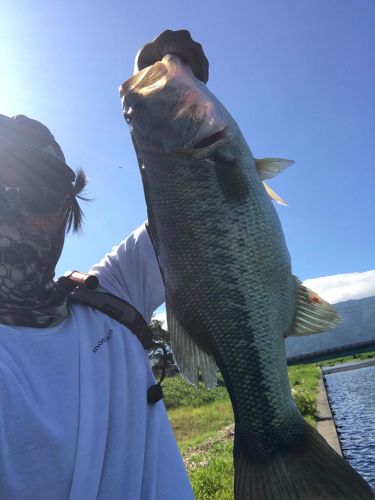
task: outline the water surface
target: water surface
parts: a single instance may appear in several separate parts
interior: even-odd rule
[[[375,366],[368,367],[330,374],[325,376],[328,396],[344,456],[347,461],[375,488]]]

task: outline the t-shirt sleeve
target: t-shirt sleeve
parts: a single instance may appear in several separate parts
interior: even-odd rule
[[[96,275],[99,279],[101,291],[109,292],[129,302],[142,314],[146,321],[150,321],[153,311],[165,301],[164,287],[154,249],[147,230],[144,223],[109,253],[97,264],[92,267],[89,272]]]

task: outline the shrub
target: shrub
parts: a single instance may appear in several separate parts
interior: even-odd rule
[[[316,409],[316,394],[308,392],[304,390],[294,390],[293,393],[293,397],[296,403],[299,410],[304,417],[309,416],[314,417]]]
[[[188,383],[178,374],[175,376],[166,378],[163,384],[164,402],[167,409],[172,409],[184,406],[189,407],[196,407],[227,397],[227,392],[224,386],[221,377],[218,381],[218,385],[216,389],[206,389],[202,382],[199,382],[199,387],[197,388]]]

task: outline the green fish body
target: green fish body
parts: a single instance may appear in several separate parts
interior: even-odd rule
[[[374,498],[367,484],[302,418],[291,395],[284,348],[285,336],[328,330],[337,324],[338,316],[329,305],[302,285],[292,274],[290,258],[278,216],[262,182],[280,162],[256,162],[237,124],[224,107],[192,73],[178,57],[169,55],[136,75],[122,85],[124,113],[129,124],[141,171],[148,211],[149,226],[165,284],[168,329],[175,358],[181,372],[191,383],[197,384],[199,373],[208,387],[215,387],[217,367],[221,371],[232,402],[235,419],[235,437],[234,450],[236,499],[333,499]]]

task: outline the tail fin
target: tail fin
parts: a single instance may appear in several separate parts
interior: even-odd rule
[[[248,458],[240,443],[236,442],[234,459],[235,469],[235,500],[375,500],[375,494],[367,483],[343,458],[339,456],[313,428],[306,423],[304,427],[303,438],[292,448],[281,452],[276,456],[274,455],[260,461]]]

